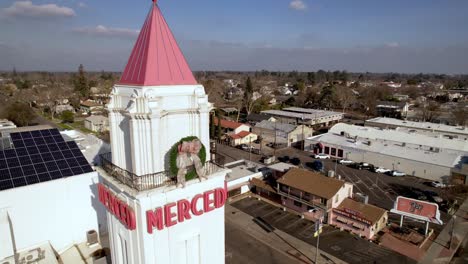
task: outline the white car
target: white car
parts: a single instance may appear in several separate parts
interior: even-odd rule
[[[323,154],[317,154],[313,157],[316,159],[330,159],[330,155],[325,154],[321,153]]]
[[[356,163],[354,161],[350,160],[343,159],[338,161],[340,162],[338,163],[346,165],[352,164]]]
[[[403,172],[397,171],[392,171],[390,175],[394,177],[402,177],[407,175]]]
[[[431,182],[431,185],[436,188],[445,188],[446,186],[446,185],[438,181],[433,181],[435,182]]]
[[[374,172],[379,173],[388,173],[392,170],[388,169],[381,167],[380,167],[374,170],[376,171]]]

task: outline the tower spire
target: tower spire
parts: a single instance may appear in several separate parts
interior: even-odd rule
[[[158,0],[152,0],[153,4],[139,35],[130,57],[121,78],[119,84],[125,85],[146,86],[177,85],[195,85],[197,83],[189,66],[157,4]]]

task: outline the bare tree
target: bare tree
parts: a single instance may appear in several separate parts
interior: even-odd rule
[[[354,94],[351,90],[350,88],[344,86],[340,86],[338,87],[337,87],[335,95],[337,103],[341,106],[341,107],[344,113],[345,112],[347,108],[348,108],[356,102],[356,98]]]
[[[464,126],[467,124],[467,112],[466,107],[462,104],[461,104],[457,106],[457,107],[452,113],[453,118],[457,125]]]
[[[431,101],[432,102],[424,103],[421,107],[419,113],[419,117],[425,122],[431,122],[435,121],[435,120],[439,114],[438,109],[439,111],[440,106],[438,103]]]

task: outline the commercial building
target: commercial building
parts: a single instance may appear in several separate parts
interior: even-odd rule
[[[463,142],[442,138],[437,138],[394,130],[386,130],[368,127],[355,126],[341,123],[332,127],[328,133],[307,139],[306,150],[316,153],[324,153],[336,158],[343,158],[350,159],[357,162],[367,162],[377,166],[404,172],[409,175],[416,176],[430,180],[435,180],[447,182],[449,181],[451,170],[456,164],[459,164],[468,153],[468,142]]]
[[[378,117],[376,118],[370,119],[365,122],[365,126],[376,127],[387,129],[394,129],[398,131],[403,131],[411,133],[427,135],[427,136],[438,137],[449,139],[468,141],[468,128],[459,126],[453,126],[428,122],[423,122],[409,121],[391,118]]]
[[[292,168],[287,173],[277,180],[277,191],[281,198],[282,205],[288,208],[303,214],[308,219],[315,220],[321,217],[326,218],[331,209],[337,207],[345,198],[352,197],[353,189],[353,185],[344,181],[335,178],[327,177],[321,174],[302,169]]]
[[[253,132],[258,135],[263,139],[270,142],[282,143],[287,145],[289,147],[295,143],[301,142],[306,138],[313,136],[313,129],[305,125],[296,125],[284,123],[277,122],[273,122],[266,120],[264,120],[259,123],[257,123],[253,129]]]
[[[88,232],[106,232],[105,215],[103,209],[92,198],[97,196],[97,189],[98,175],[92,168],[74,141],[66,141],[57,129],[42,129],[37,127],[27,131],[25,127],[4,135],[11,143],[0,150],[0,260],[4,259],[29,250],[33,252],[35,248],[51,248],[57,252],[61,252],[76,244],[86,243]]]
[[[224,164],[224,168],[231,170],[226,174],[226,179],[228,191],[228,196],[231,197],[249,192],[251,187],[249,187],[251,179],[258,179],[260,180],[264,178],[264,174],[262,171],[263,165],[254,162],[243,160],[239,160],[234,162]]]
[[[465,160],[463,160],[453,168],[451,170],[451,183],[454,184],[463,184],[468,185],[468,162],[465,158]]]
[[[332,209],[328,218],[328,224],[336,227],[342,230],[346,230],[368,239],[371,239],[386,226],[388,219],[388,212],[384,209],[368,204],[358,202],[346,197],[338,207]]]
[[[100,115],[92,115],[84,120],[84,127],[94,132],[104,132],[109,130],[109,121],[107,117]]]
[[[262,111],[261,113],[271,116],[278,120],[279,122],[284,123],[296,125],[302,124],[316,128],[324,127],[328,127],[341,121],[344,117],[344,113],[322,110],[311,109],[303,108],[291,107],[289,108],[285,108],[282,110],[270,110]]]

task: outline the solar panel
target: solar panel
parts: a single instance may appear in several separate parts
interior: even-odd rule
[[[13,148],[0,150],[0,191],[33,184],[79,175],[80,174],[92,172],[93,170],[74,141],[65,142],[59,131],[54,129],[27,132],[11,133],[10,136]]]

